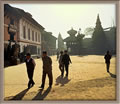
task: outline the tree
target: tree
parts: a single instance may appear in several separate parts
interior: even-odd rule
[[[88,35],[91,36],[93,35],[94,29],[93,27],[90,27],[86,28],[84,32],[87,37]]]
[[[95,53],[100,54],[104,54],[107,50],[108,45],[106,37],[103,29],[100,21],[99,15],[98,14],[97,19],[96,26],[94,32],[93,31],[92,42],[94,50]]]

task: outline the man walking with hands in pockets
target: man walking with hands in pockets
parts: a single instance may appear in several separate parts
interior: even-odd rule
[[[45,51],[43,51],[42,62],[43,60],[43,72],[42,79],[42,83],[40,88],[42,88],[43,89],[45,85],[46,74],[47,76],[48,74],[49,82],[49,86],[51,89],[53,81],[52,68],[52,61],[50,57],[48,55],[47,57],[47,52]]]

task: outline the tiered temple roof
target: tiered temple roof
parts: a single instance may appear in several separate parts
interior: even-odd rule
[[[64,39],[64,42],[75,42],[77,40],[75,34],[76,36],[77,31],[72,28],[71,29],[71,30],[67,31],[67,32],[70,36]]]

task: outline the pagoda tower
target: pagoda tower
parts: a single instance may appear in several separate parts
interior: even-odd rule
[[[77,51],[77,46],[76,48],[77,44],[77,36],[76,38],[77,31],[72,28],[70,28],[72,29],[66,32],[69,34],[69,38],[68,36],[65,40],[64,38],[64,42],[66,42],[67,50],[68,50],[70,54],[74,55],[78,54],[76,53]]]

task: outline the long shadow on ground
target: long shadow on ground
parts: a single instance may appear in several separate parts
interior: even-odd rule
[[[9,99],[10,100],[22,100],[22,99],[28,91],[30,89],[26,89],[22,91],[21,92],[14,96],[12,96],[5,98],[5,100]]]
[[[32,100],[42,100],[48,95],[51,90],[50,86],[49,88],[48,86],[47,90],[44,91],[44,93],[43,93],[43,89],[40,89],[38,93]]]
[[[67,78],[69,77],[64,77],[58,76],[56,79],[56,84],[54,85],[59,85],[60,83],[62,87],[63,86],[68,83],[69,83],[70,79]]]
[[[78,92],[80,94],[83,94],[80,92],[84,92],[85,90],[86,95],[86,99],[89,97],[87,97],[88,95],[91,96],[91,93],[89,93],[90,90],[96,88],[102,91],[102,88],[106,86],[108,86],[108,88],[110,87],[114,87],[116,85],[116,81],[115,78],[114,78],[110,76],[108,77],[98,78],[89,80],[83,81],[80,80],[74,83],[69,84],[69,88],[68,86],[54,88],[54,92],[53,90],[50,89],[52,88],[47,88],[47,90],[43,91],[45,90],[39,90],[39,93],[38,91],[36,95],[36,92],[32,92],[25,94],[27,93],[26,92],[29,90],[27,89],[26,89],[15,96],[4,98],[7,100],[23,100],[21,99],[25,96],[23,95],[27,96],[27,95],[28,94],[29,97],[29,94],[33,94],[34,95],[35,93],[35,97],[31,100],[43,100],[48,96],[49,92],[51,97],[52,95],[55,99],[54,93],[57,94],[58,98],[62,98],[60,97],[65,96],[68,94],[72,94]],[[96,94],[96,90],[92,92],[92,94]],[[79,97],[79,100],[82,96],[83,95],[79,95],[78,99]],[[97,96],[102,96],[98,94]],[[60,84],[63,83],[62,81]],[[61,77],[57,78],[60,79],[60,78]],[[115,92],[115,90],[112,91]],[[109,96],[109,95],[110,94],[106,95]],[[57,81],[59,82],[58,79]],[[88,90],[88,94],[87,92]],[[51,99],[53,99],[52,97]],[[68,97],[67,99],[69,99]]]
[[[116,78],[116,75],[111,73],[110,71],[109,73],[112,78]]]
[[[76,89],[76,86],[79,90],[83,91],[88,89],[89,88],[95,88],[93,87],[101,88],[105,86],[114,86],[116,81],[115,80],[114,78],[110,77],[102,77],[104,78],[90,79],[92,80],[83,81],[79,81],[73,85]],[[78,88],[78,86],[79,86],[79,87]]]

